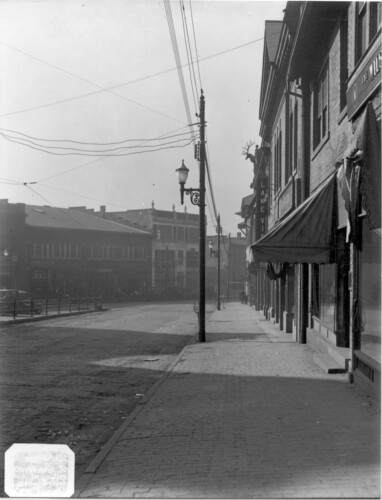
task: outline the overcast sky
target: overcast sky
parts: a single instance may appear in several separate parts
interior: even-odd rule
[[[0,0],[0,197],[13,202],[61,207],[82,206],[98,209],[103,204],[110,211],[151,207],[153,200],[157,209],[182,210],[175,171],[183,159],[190,170],[188,187],[198,187],[198,168],[192,144],[187,145],[189,135],[177,136],[190,131],[183,97],[164,2],[152,0]],[[265,20],[282,20],[286,2],[273,2],[207,0],[184,3],[185,19],[181,14],[179,0],[170,2],[173,21],[192,119],[196,120],[196,111],[187,61],[183,27],[187,28],[195,59],[195,40],[199,59],[200,78],[206,101],[208,155],[214,194],[224,233],[236,234],[240,217],[234,213],[239,211],[242,198],[251,193],[252,165],[240,152],[248,140],[260,142],[258,120]],[[83,155],[83,150],[108,150],[105,157]],[[213,233],[212,209],[207,207],[208,233]],[[195,64],[195,76],[199,101],[200,87],[198,68]],[[199,213],[186,196],[187,211]],[[60,154],[75,151],[61,148],[76,148],[82,155]],[[138,143],[130,140],[145,140],[140,149],[133,149]],[[168,135],[172,137],[151,142],[146,140]],[[123,145],[131,149],[114,149]],[[170,148],[147,152],[151,149]]]

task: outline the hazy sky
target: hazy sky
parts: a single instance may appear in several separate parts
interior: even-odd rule
[[[104,204],[109,211],[150,207],[153,200],[157,209],[182,210],[175,171],[183,159],[190,170],[188,186],[198,187],[198,168],[192,145],[147,153],[147,145],[160,146],[178,139],[184,141],[167,145],[185,146],[187,135],[145,143],[145,153],[103,157],[57,153],[75,151],[61,148],[76,147],[78,151],[108,149],[110,154],[135,153],[144,149],[115,149],[121,141],[149,139],[188,132],[187,119],[164,2],[152,0],[0,0],[0,197],[12,202],[63,207],[84,205],[97,209]],[[259,105],[265,20],[282,20],[286,2],[202,0],[183,3],[191,46],[195,53],[194,28],[202,86],[206,101],[208,155],[217,210],[220,214],[224,234],[237,232],[241,199],[251,193],[252,164],[241,155],[241,149],[250,139],[259,143]],[[196,111],[187,61],[180,4],[179,0],[170,2],[174,26],[192,118],[196,122]],[[211,213],[207,208],[208,232],[213,232]],[[199,213],[186,196],[187,211]],[[197,86],[197,102],[200,94],[199,76],[195,65]],[[124,146],[136,146],[138,142],[124,142]]]

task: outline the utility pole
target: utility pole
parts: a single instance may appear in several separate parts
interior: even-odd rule
[[[220,291],[220,287],[221,267],[220,246],[220,235],[221,231],[220,222],[220,214],[218,214],[217,221],[218,242],[218,287],[217,294],[218,292],[217,310],[221,310]]]
[[[205,261],[206,253],[205,202],[205,100],[203,90],[201,90],[200,103],[200,174],[199,184],[200,196],[200,202],[199,206],[200,212],[200,224],[199,247],[199,330],[199,342],[205,342]]]

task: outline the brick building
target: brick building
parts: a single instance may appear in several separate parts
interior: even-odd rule
[[[148,286],[151,275],[151,234],[142,230],[102,219],[82,210],[71,208],[67,209],[44,206],[33,206],[21,204],[11,204],[1,199],[1,245],[3,256],[1,263],[1,287],[23,289],[29,291],[36,297],[77,296],[88,296],[101,295],[106,298],[118,295],[127,295],[135,290]],[[8,249],[8,263],[3,253],[5,248]]]
[[[309,344],[318,351],[317,360],[323,368],[349,370],[350,377],[379,396],[380,384],[380,191],[381,49],[381,2],[287,2],[283,21],[266,22],[260,109],[262,143],[253,156],[254,173],[253,198],[247,203],[242,202],[242,212],[249,242],[248,264],[259,308],[284,331],[292,333],[296,341]],[[266,231],[264,237],[259,230],[261,196],[257,188],[261,176],[268,181]]]

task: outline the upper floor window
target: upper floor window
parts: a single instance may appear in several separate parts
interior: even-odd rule
[[[341,20],[340,27],[340,112],[344,109],[346,105],[347,82],[348,76],[348,17],[346,13]]]
[[[381,2],[377,1],[368,1],[366,2],[357,2],[356,5],[356,63],[360,60],[377,33],[381,27]]]
[[[282,174],[282,134],[281,130],[276,132],[275,136],[274,155],[274,180],[275,184],[274,186],[275,194],[281,188]]]
[[[285,183],[286,185],[290,177],[293,173],[297,167],[297,158],[298,136],[298,105],[297,100],[294,107],[289,117],[289,134],[288,157],[288,163],[285,169]]]
[[[313,139],[313,147],[315,148],[327,137],[329,129],[328,124],[328,74],[328,64],[326,64],[318,79],[314,90],[314,94],[313,129],[314,138]]]

